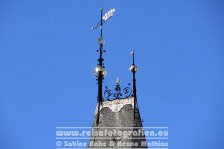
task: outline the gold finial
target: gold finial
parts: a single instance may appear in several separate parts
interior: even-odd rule
[[[103,38],[98,38],[98,41],[101,45],[103,42]]]

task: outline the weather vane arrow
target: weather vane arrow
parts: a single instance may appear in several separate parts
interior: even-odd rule
[[[103,24],[110,18],[114,15],[115,11],[114,7],[113,9],[109,10],[103,17],[102,15],[102,20],[98,22],[98,24],[96,26],[92,27],[92,30],[94,30],[98,28],[98,27],[102,27]],[[102,8],[101,9],[102,11]]]

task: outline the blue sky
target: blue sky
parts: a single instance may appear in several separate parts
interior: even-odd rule
[[[43,0],[33,1],[23,0],[19,1],[13,0],[0,0],[0,135],[1,139],[0,144],[1,148],[8,149],[16,148],[21,149],[55,148],[55,126],[91,126],[96,103],[97,87],[95,78],[92,71],[97,63],[98,54],[95,52],[98,48],[97,39],[99,35],[99,31],[92,31],[91,27],[96,24],[99,19],[99,8],[103,6],[105,11],[116,8],[115,16],[105,24],[104,31],[105,47],[107,51],[104,55],[106,68],[108,73],[103,83],[113,89],[117,76],[122,80],[121,85],[124,86],[131,81],[131,74],[128,69],[131,64],[131,58],[130,53],[133,48],[136,52],[136,63],[139,68],[137,75],[137,91],[139,104],[144,126],[169,126],[169,147],[173,149],[207,149],[224,147],[222,136],[224,132],[224,120],[223,81],[224,19],[224,2],[220,0],[147,0],[134,1],[126,0],[119,1],[111,0],[106,1],[100,0]]]

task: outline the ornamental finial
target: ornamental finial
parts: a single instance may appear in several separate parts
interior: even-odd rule
[[[118,77],[117,76],[116,83],[116,84],[120,84],[121,81],[120,81]]]
[[[136,65],[135,64],[135,53],[133,49],[131,53],[132,57],[132,64],[130,68],[129,68],[131,72],[136,73],[138,69]]]
[[[132,50],[131,55],[134,55],[134,50]]]

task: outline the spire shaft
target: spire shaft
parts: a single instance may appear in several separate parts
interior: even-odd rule
[[[133,90],[134,104],[134,111],[133,116],[134,114],[134,118],[135,120],[135,116],[137,105],[136,107],[137,100],[137,96],[136,83],[136,74],[135,76],[136,72],[137,71],[132,71],[133,77]],[[131,65],[135,66],[134,57],[135,59],[134,54],[135,53],[132,54],[133,60],[133,64]]]
[[[99,125],[100,115],[100,106],[101,106],[103,101],[102,92],[102,84],[103,76],[102,72],[100,72],[98,78],[97,77],[98,83],[98,107],[97,122],[97,126]],[[104,67],[103,64],[103,60],[102,56],[103,52],[103,44],[102,42],[103,38],[102,40],[103,32],[103,19],[102,21],[103,13],[103,8],[101,8],[101,14],[100,29],[100,37],[99,41],[100,45],[100,49],[99,50],[100,56],[98,60],[99,64],[98,62],[98,65],[103,68]]]
[[[103,33],[103,8],[101,8],[101,15],[100,28],[100,36],[102,39]]]
[[[131,71],[133,76],[133,94],[134,102],[133,117],[133,121],[135,118],[136,109],[138,108],[137,103],[137,98],[136,83],[136,78],[137,66],[135,64],[135,55],[134,51],[131,52],[132,58],[132,64],[130,68]]]
[[[100,36],[98,40],[99,40],[99,50],[96,51],[100,53],[99,54],[98,63],[96,67],[95,66],[94,74],[97,78],[98,90],[97,103],[98,101],[98,112],[97,117],[96,124],[98,127],[100,116],[100,106],[102,105],[103,99],[102,86],[103,80],[106,74],[106,72],[103,61],[104,61],[103,56],[102,56],[105,51],[104,49],[103,51],[103,25],[109,18],[113,16],[115,9],[113,9],[109,11],[103,17],[103,8],[101,8],[100,18],[100,22],[94,27],[91,28],[94,30],[99,27],[100,27]]]

